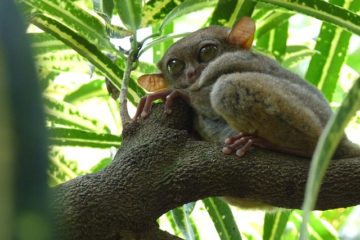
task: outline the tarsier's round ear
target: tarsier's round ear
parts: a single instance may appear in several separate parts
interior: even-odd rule
[[[159,91],[163,89],[167,89],[168,87],[168,85],[164,78],[163,74],[159,73],[157,74],[148,74],[140,76],[138,80],[138,83],[141,87],[150,92],[154,92]]]
[[[252,45],[253,39],[254,41],[255,27],[255,22],[249,17],[244,16],[236,24],[231,31],[228,36],[228,42],[237,46],[240,46],[245,49],[250,49]]]

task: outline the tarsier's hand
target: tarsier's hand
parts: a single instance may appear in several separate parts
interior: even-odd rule
[[[189,97],[186,91],[182,90],[177,90],[166,89],[150,94],[149,95],[142,97],[137,108],[137,110],[133,119],[135,120],[139,118],[139,117],[146,118],[149,114],[151,111],[152,106],[153,102],[159,99],[163,100],[165,102],[165,106],[164,109],[166,114],[171,114],[171,107],[175,98],[180,97],[184,99],[185,101],[190,102]]]

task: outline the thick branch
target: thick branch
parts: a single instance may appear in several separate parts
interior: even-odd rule
[[[155,220],[164,213],[182,204],[211,196],[228,196],[249,199],[284,208],[301,208],[310,160],[259,149],[254,149],[244,157],[226,156],[222,153],[220,145],[196,140],[191,135],[192,118],[191,109],[179,100],[173,108],[173,114],[168,116],[164,114],[162,105],[156,105],[149,118],[129,125],[125,129],[123,135],[123,143],[112,164],[99,173],[79,177],[54,189],[54,197],[53,206],[56,216],[61,216],[63,221],[57,220],[57,232],[68,233],[69,239],[131,239],[151,239],[159,233]],[[324,181],[317,204],[316,209],[327,209],[351,206],[360,203],[360,158],[333,160]]]

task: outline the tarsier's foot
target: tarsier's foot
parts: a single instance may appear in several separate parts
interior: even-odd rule
[[[186,93],[186,92],[179,90],[173,90],[168,89],[160,91],[148,95],[144,97],[142,97],[140,101],[133,119],[135,120],[139,118],[139,117],[146,118],[149,114],[151,111],[152,106],[153,102],[160,99],[164,101],[165,103],[165,112],[168,114],[172,113],[171,112],[171,107],[175,98],[180,97],[184,99],[185,101],[189,102],[189,97]]]
[[[222,150],[224,154],[230,154],[235,152],[236,155],[240,157],[244,156],[251,148],[253,146],[259,147],[265,149],[271,150],[273,151],[285,153],[302,157],[311,157],[313,152],[308,152],[297,149],[294,149],[285,147],[277,146],[264,139],[254,135],[242,133],[238,134],[225,139],[225,145]]]
[[[222,150],[224,154],[230,154],[234,152],[237,156],[241,157],[245,155],[251,148],[252,146],[256,146],[264,148],[268,148],[272,149],[273,145],[264,139],[261,138],[254,135],[242,133],[240,133],[236,135],[225,139],[225,145]]]

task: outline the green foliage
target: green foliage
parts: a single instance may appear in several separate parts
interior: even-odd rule
[[[132,30],[136,30],[140,26],[142,9],[142,1],[140,0],[115,0],[118,12],[120,17],[122,21],[128,29]]]
[[[346,97],[338,110],[330,119],[325,129],[320,138],[311,163],[311,166],[306,188],[305,199],[303,208],[304,210],[304,217],[302,233],[302,239],[306,239],[306,225],[309,218],[310,212],[315,206],[317,196],[320,189],[321,181],[325,174],[327,168],[339,142],[340,142],[344,134],[344,129],[351,119],[360,108],[360,78],[358,78]]]
[[[291,211],[287,210],[281,210],[274,213],[273,212],[269,213],[266,213],[264,221],[264,225],[263,240],[273,240],[280,239],[284,232],[287,223],[291,213]]]
[[[222,200],[218,198],[208,198],[203,200],[203,202],[213,222],[221,240],[241,240],[241,236],[234,218],[230,209],[227,203]]]
[[[151,0],[147,1],[113,0],[72,1],[50,0],[17,0],[30,24],[28,34],[36,63],[40,85],[43,91],[50,148],[50,166],[48,172],[51,186],[58,184],[85,173],[99,171],[111,162],[113,154],[109,149],[121,145],[121,127],[118,103],[109,97],[105,84],[105,77],[118,89],[122,87],[124,73],[132,69],[127,99],[135,106],[145,93],[134,81],[139,75],[157,71],[155,64],[174,41],[188,31],[183,25],[200,27],[210,24],[215,24],[231,27],[242,16],[251,16],[256,20],[257,28],[255,39],[255,48],[275,58],[285,67],[293,69],[319,88],[329,100],[339,105],[346,90],[343,86],[351,84],[360,72],[360,45],[359,40],[360,28],[360,1],[354,0],[238,0],[234,1],[224,0]],[[210,214],[204,217],[213,222],[217,236],[209,236],[221,239],[260,239],[298,239],[303,218],[300,211],[283,211],[266,214],[264,224],[260,216],[252,226],[242,225],[246,215],[251,213],[240,211],[241,221],[234,210],[221,200],[216,198],[204,199],[205,210]],[[338,239],[338,232],[346,227],[346,221],[352,212],[352,208],[316,214],[305,213],[304,219],[310,221],[307,226],[310,230],[309,239]],[[208,239],[207,229],[203,229],[194,214],[201,209],[200,204],[187,204],[168,213],[166,222],[174,233],[187,239]],[[325,150],[319,145],[309,178],[306,210],[311,210],[316,200],[317,190],[328,163],[323,156],[331,156],[331,150]],[[360,90],[353,88],[347,98],[352,100],[352,106],[347,99],[336,116],[340,116],[340,120],[332,120],[337,127],[327,141],[323,136],[320,144],[330,144],[334,148],[346,124],[360,101],[356,96]],[[146,39],[140,50],[140,61],[130,66],[126,64],[130,42],[128,36],[134,39]],[[294,34],[300,27],[308,27],[317,22],[313,19],[321,20],[321,26],[312,28],[315,39],[294,42]],[[84,171],[76,160],[95,157],[91,154],[83,155],[87,150],[98,151],[102,153]],[[193,12],[201,16],[201,22],[197,19]],[[79,152],[78,157],[74,157],[74,149]],[[148,28],[148,33],[143,33],[142,28]],[[34,25],[44,31],[41,33]],[[355,121],[360,122],[358,117]]]
[[[193,203],[189,203],[184,205],[184,206],[171,210],[171,216],[174,220],[174,222],[176,226],[180,231],[185,238],[186,239],[194,240],[199,238],[195,223],[194,222],[191,218],[190,215],[194,208],[196,203],[194,201]]]

